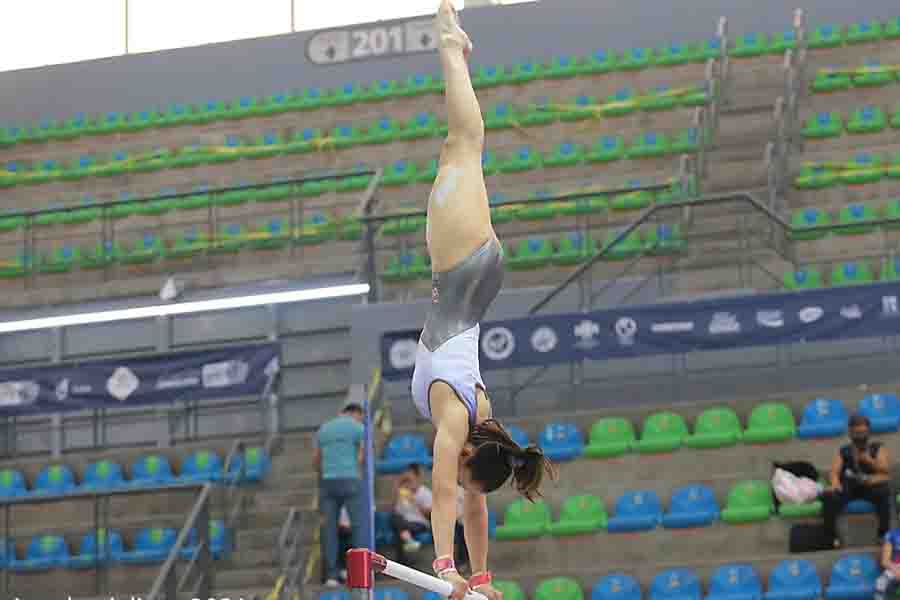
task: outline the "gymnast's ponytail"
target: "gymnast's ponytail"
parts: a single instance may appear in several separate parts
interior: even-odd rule
[[[541,495],[540,488],[545,472],[555,479],[556,469],[550,460],[546,458],[539,447],[532,445],[523,448],[514,441],[506,430],[496,420],[488,419],[474,426],[470,432],[469,441],[474,450],[465,464],[472,470],[472,479],[481,485],[485,493],[493,492],[500,487],[512,476],[513,482],[518,492],[532,502]]]

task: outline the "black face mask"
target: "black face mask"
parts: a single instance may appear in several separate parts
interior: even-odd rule
[[[862,449],[866,448],[868,444],[869,438],[868,434],[857,435],[851,436],[851,441],[857,448]]]

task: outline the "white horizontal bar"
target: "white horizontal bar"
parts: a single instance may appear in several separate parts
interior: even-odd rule
[[[445,597],[449,597],[453,590],[453,586],[448,582],[403,565],[394,561],[385,559],[386,566],[382,571],[384,574],[409,583],[417,587],[437,593]],[[470,591],[465,596],[466,600],[488,600],[485,596],[477,592]]]

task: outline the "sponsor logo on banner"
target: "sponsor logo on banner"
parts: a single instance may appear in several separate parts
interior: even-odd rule
[[[558,342],[558,337],[555,331],[550,326],[543,326],[534,331],[531,337],[531,345],[534,350],[541,353],[546,353],[556,349]]]
[[[69,378],[63,378],[57,385],[55,389],[55,393],[56,397],[59,402],[64,402],[68,399],[70,391],[70,382]]]
[[[264,374],[269,378],[271,378],[277,374],[280,370],[280,361],[278,356],[274,356],[267,364],[264,370]]]
[[[596,322],[588,320],[582,320],[574,327],[573,332],[576,338],[575,347],[582,349],[590,349],[596,347],[599,343],[597,338],[600,334],[600,326]]]
[[[738,333],[741,331],[741,325],[735,314],[726,312],[718,312],[713,315],[708,328],[710,334],[716,335]]]
[[[183,388],[198,387],[201,382],[201,375],[199,371],[195,369],[178,373],[164,375],[158,379],[155,385],[155,389],[160,390],[182,389]]]
[[[38,383],[33,381],[7,381],[5,382],[0,382],[0,406],[10,407],[28,405],[33,404],[38,398],[40,391],[40,387]]]
[[[693,321],[682,321],[680,322],[671,322],[653,323],[650,328],[651,332],[663,334],[672,333],[684,333],[693,332],[695,325]]]
[[[821,319],[824,315],[824,309],[818,306],[810,306],[802,309],[798,312],[798,316],[801,322],[805,324],[811,324]]]
[[[840,313],[843,318],[850,320],[857,320],[862,318],[862,311],[860,306],[856,304],[844,306],[840,309]]]
[[[391,345],[389,352],[389,360],[392,367],[397,370],[405,370],[415,366],[416,353],[418,345],[414,339],[396,339]]]
[[[515,339],[512,332],[507,328],[498,326],[490,329],[484,334],[481,344],[483,352],[488,359],[495,361],[501,361],[509,358],[513,353],[515,349]]]
[[[107,392],[114,398],[123,402],[133,393],[139,388],[140,381],[131,369],[123,366],[116,369],[107,382]]]
[[[234,386],[244,384],[249,374],[249,366],[246,362],[238,360],[230,360],[217,363],[208,364],[203,366],[201,375],[203,388],[217,388]]]
[[[900,312],[900,305],[898,305],[898,296],[886,296],[882,298],[882,315],[886,317],[896,317]]]
[[[770,328],[780,328],[784,326],[784,318],[782,310],[761,310],[757,312],[756,319],[757,322],[760,326]]]
[[[636,336],[638,330],[638,326],[635,320],[629,317],[622,317],[615,322],[614,330],[620,344],[624,346],[630,346],[634,344]]]

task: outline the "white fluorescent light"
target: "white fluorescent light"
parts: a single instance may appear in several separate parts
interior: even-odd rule
[[[264,305],[307,301],[368,294],[370,287],[367,283],[346,285],[262,294],[189,302],[86,313],[4,322],[0,322],[0,334],[32,330],[157,317],[191,313],[224,310]]]

